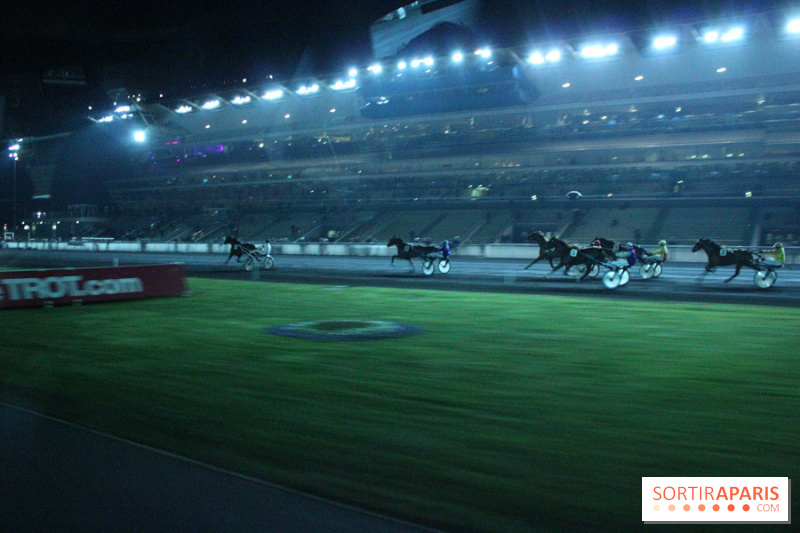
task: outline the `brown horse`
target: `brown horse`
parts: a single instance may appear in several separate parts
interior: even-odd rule
[[[229,255],[225,262],[226,265],[233,256],[237,257],[237,263],[240,262],[242,255],[246,254],[245,250],[253,251],[257,247],[251,243],[243,243],[236,238],[229,235],[224,240],[223,244],[231,244],[231,249]]]
[[[538,257],[534,258],[525,268],[526,270],[541,260],[544,259],[548,260],[552,269],[555,270],[561,267],[563,263],[562,258],[556,254],[555,242],[553,242],[553,239],[548,239],[542,231],[536,231],[528,235],[528,240],[535,242],[539,248],[539,252]]]
[[[419,257],[424,257],[439,250],[436,246],[419,245],[406,243],[399,237],[393,236],[387,244],[387,247],[395,246],[397,249],[397,254],[391,257],[391,264],[394,264],[394,258],[407,259],[413,270],[413,265],[412,258]]]
[[[705,268],[705,273],[713,272],[718,266],[727,266],[734,265],[736,270],[734,274],[724,282],[728,282],[738,276],[742,267],[746,267],[758,270],[758,256],[752,251],[740,248],[730,249],[721,246],[710,239],[706,238],[701,238],[693,245],[692,252],[696,252],[702,250],[707,254],[708,262]]]

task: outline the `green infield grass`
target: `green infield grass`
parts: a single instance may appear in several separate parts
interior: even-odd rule
[[[187,297],[1,312],[0,400],[265,480],[451,531],[494,531],[501,532],[641,529],[641,476],[797,476],[800,464],[800,362],[798,358],[800,309],[562,297],[219,281],[191,278]],[[394,339],[333,342],[274,336],[267,332],[273,326],[314,320],[378,320],[399,322],[423,328],[423,333]]]

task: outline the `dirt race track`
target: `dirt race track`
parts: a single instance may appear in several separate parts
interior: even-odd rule
[[[437,271],[428,277],[423,274],[421,261],[417,258],[411,266],[406,260],[396,260],[392,266],[388,257],[294,256],[275,256],[275,268],[268,271],[260,268],[256,273],[245,271],[242,263],[231,262],[225,265],[226,254],[128,253],[16,250],[0,250],[0,267],[8,269],[155,264],[183,262],[188,276],[248,281],[263,281],[415,288],[587,296],[625,300],[630,298],[643,299],[793,306],[800,306],[800,269],[790,266],[779,269],[776,283],[768,289],[759,289],[754,282],[754,270],[743,269],[738,277],[727,283],[726,279],[735,273],[733,267],[722,267],[710,274],[704,274],[704,263],[665,263],[661,277],[645,280],[640,277],[638,266],[631,269],[631,283],[613,290],[606,289],[599,278],[589,278],[579,282],[558,271],[554,272],[542,262],[525,271],[526,260],[500,260],[452,257],[450,273],[444,274]]]

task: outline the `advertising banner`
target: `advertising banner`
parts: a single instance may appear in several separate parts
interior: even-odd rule
[[[0,272],[0,309],[6,309],[126,300],[154,297],[177,296],[183,294],[186,290],[183,265],[178,264],[97,268],[73,268]]]

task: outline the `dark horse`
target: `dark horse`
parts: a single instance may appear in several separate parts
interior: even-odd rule
[[[422,257],[435,252],[439,249],[434,246],[418,245],[405,243],[400,237],[393,236],[387,244],[387,247],[397,246],[397,254],[391,257],[391,264],[393,264],[395,258],[408,260],[413,270],[413,265],[412,258],[418,257]]]
[[[539,253],[538,257],[533,259],[532,262],[525,267],[526,270],[542,259],[547,259],[549,262],[552,269],[556,270],[562,266],[564,259],[558,254],[558,250],[556,248],[556,238],[549,239],[540,231],[536,231],[528,235],[528,239],[536,243],[539,248]]]
[[[238,239],[228,235],[222,244],[230,244],[231,246],[230,254],[225,262],[226,265],[232,257],[237,256],[237,263],[240,262],[242,255],[246,255],[244,250],[254,251],[257,247],[251,243],[243,243]]]
[[[571,245],[560,239],[554,237],[547,241],[550,252],[554,258],[558,258],[560,262],[554,269],[555,270],[563,266],[565,275],[569,275],[569,271],[572,267],[580,265],[585,266],[577,280],[585,279],[591,272],[594,266],[605,261],[605,258],[602,249],[598,247],[590,247],[582,248]]]
[[[738,276],[743,266],[758,270],[757,262],[758,262],[757,256],[751,251],[742,248],[730,249],[723,247],[708,238],[701,238],[693,245],[692,252],[696,252],[702,249],[707,255],[708,259],[708,263],[705,267],[706,273],[714,271],[717,266],[724,266],[735,265],[736,269],[734,274],[724,282],[728,282]]]

